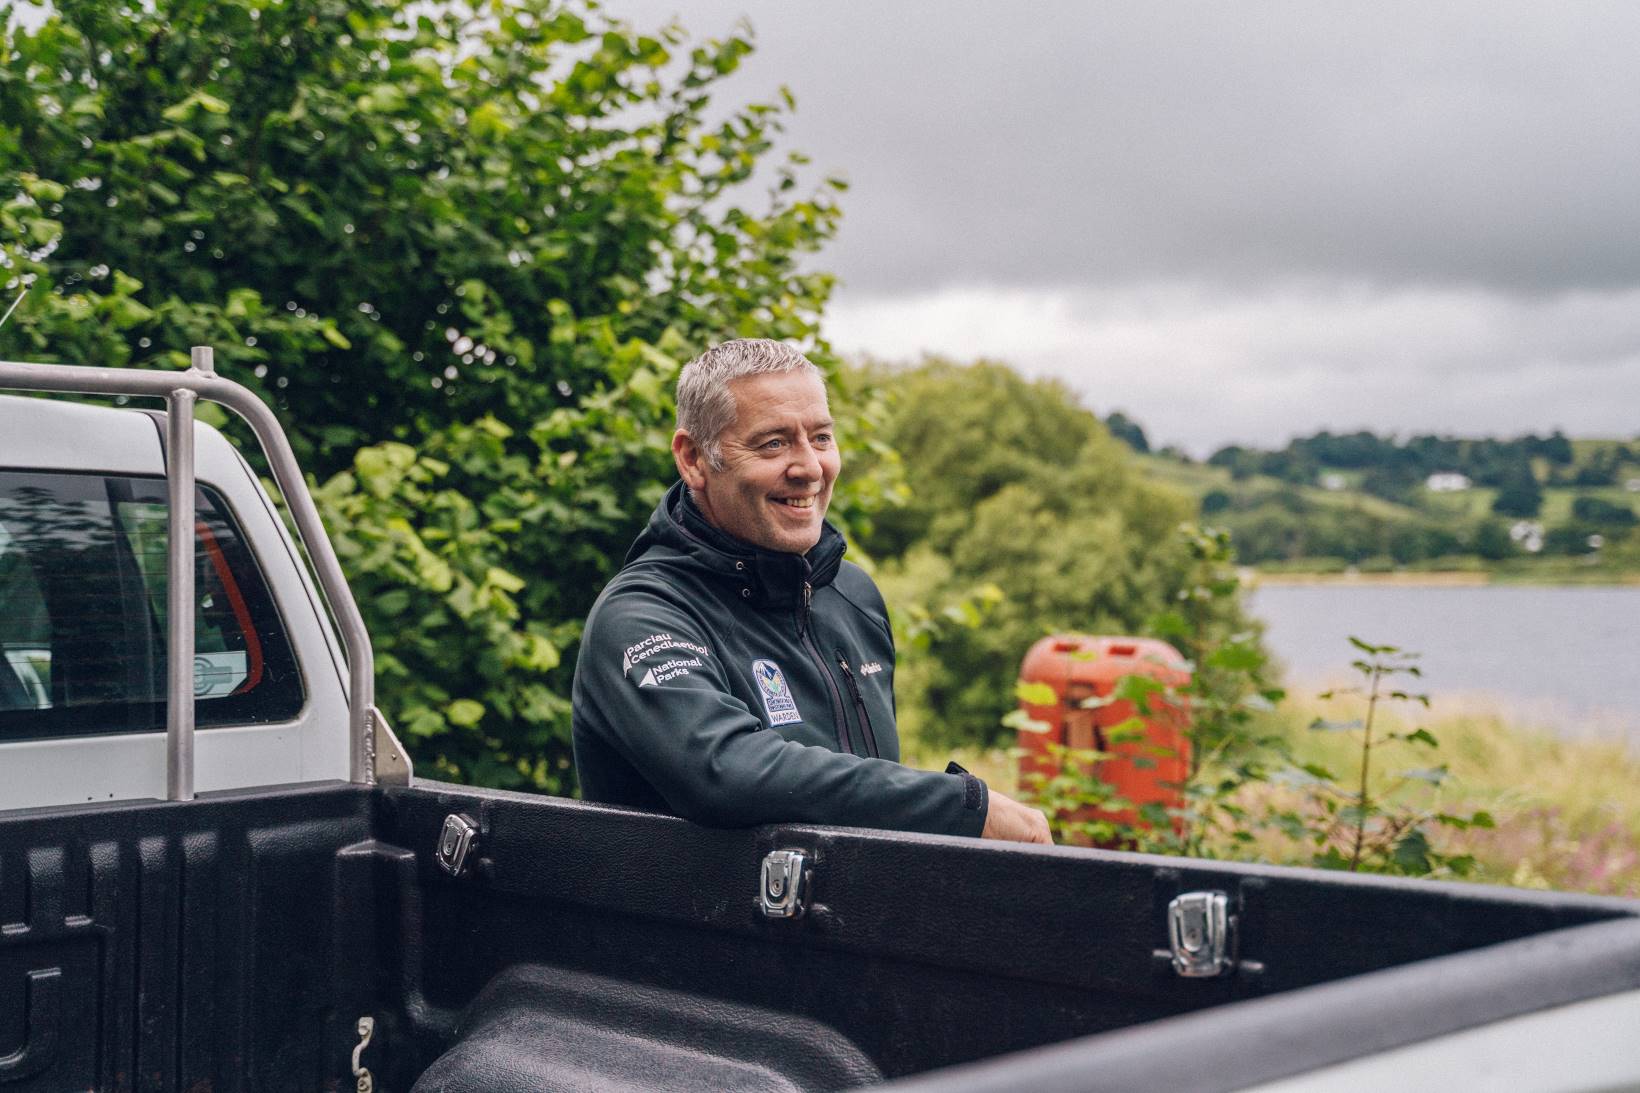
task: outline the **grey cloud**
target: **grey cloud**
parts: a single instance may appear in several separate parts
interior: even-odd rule
[[[789,141],[853,179],[843,234],[826,257],[855,293],[905,292],[949,283],[1118,284],[1137,278],[1215,278],[1227,284],[1297,275],[1460,284],[1530,291],[1622,285],[1640,278],[1640,140],[1635,140],[1634,105],[1640,98],[1640,9],[1628,4],[1168,4],[808,4],[631,0],[615,10],[642,24],[678,14],[695,33],[721,32],[743,11],[756,26],[761,49],[737,80],[742,94],[759,94],[787,82],[800,98]]]
[[[1153,283],[1116,289],[946,289],[914,297],[841,300],[831,314],[829,333],[838,347],[891,359],[913,359],[925,350],[965,359],[986,354],[1007,360],[1028,374],[1063,377],[1099,412],[1120,408],[1134,414],[1159,442],[1174,442],[1199,455],[1232,442],[1266,445],[1318,428],[1508,435],[1563,427],[1579,435],[1632,436],[1639,425],[1632,408],[1640,403],[1640,289],[1558,295],[1524,302],[1507,294],[1473,289],[1381,288],[1363,283],[1294,282],[1233,292],[1197,283]]]

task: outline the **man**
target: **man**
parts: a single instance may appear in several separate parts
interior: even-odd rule
[[[678,384],[678,426],[671,446],[681,481],[669,490],[588,618],[573,684],[573,737],[578,775],[585,799],[663,811],[715,826],[806,822],[1050,842],[1045,818],[967,774],[918,771],[899,765],[893,694],[894,648],[883,599],[863,570],[843,560],[844,538],[824,517],[841,464],[823,382],[814,364],[781,342],[732,340],[711,348],[684,369]]]

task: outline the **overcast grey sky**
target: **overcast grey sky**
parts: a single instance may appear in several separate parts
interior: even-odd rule
[[[728,86],[742,97],[765,97],[784,82],[799,98],[787,143],[851,179],[843,230],[820,263],[843,277],[826,330],[840,349],[908,360],[930,350],[965,359],[986,355],[1068,381],[1095,410],[1127,409],[1160,441],[1203,452],[1231,440],[1267,444],[1322,427],[1510,433],[1563,427],[1577,435],[1636,435],[1640,423],[1640,4],[1387,4],[783,3],[736,0],[609,0],[608,9],[644,27],[677,16],[693,35],[722,34],[744,13],[753,23],[760,49]]]

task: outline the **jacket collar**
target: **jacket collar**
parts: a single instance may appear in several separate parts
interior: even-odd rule
[[[661,545],[679,553],[692,566],[745,591],[735,593],[754,605],[782,607],[800,604],[805,581],[815,590],[830,584],[839,570],[846,547],[842,534],[829,522],[823,522],[819,542],[804,555],[769,551],[737,539],[708,523],[680,480],[669,489],[627,555],[623,567],[632,565],[654,548]]]

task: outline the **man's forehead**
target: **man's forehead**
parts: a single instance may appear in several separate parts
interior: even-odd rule
[[[794,424],[813,426],[831,424],[826,388],[819,378],[806,371],[741,377],[731,382],[730,387],[736,401],[736,425],[739,430],[748,432]]]

